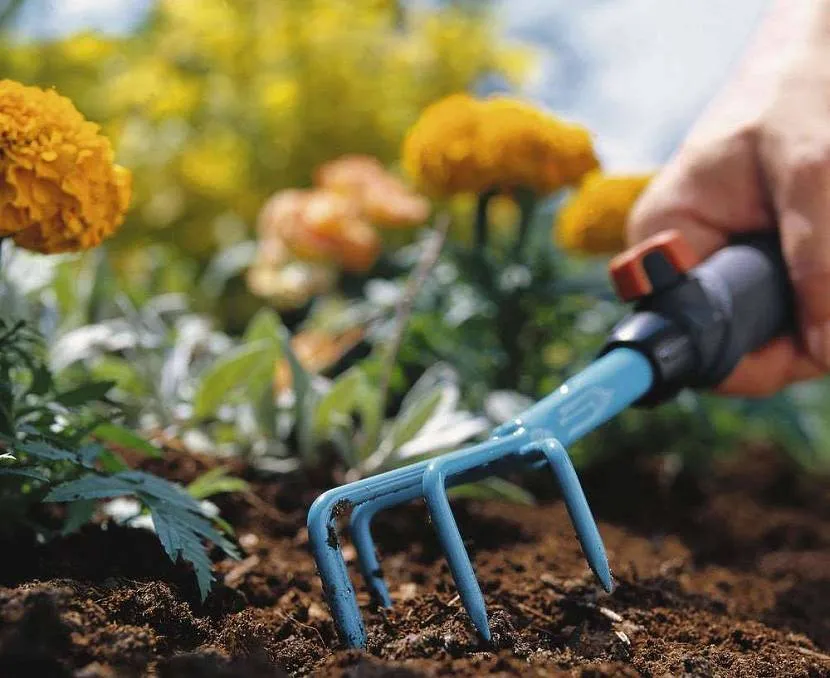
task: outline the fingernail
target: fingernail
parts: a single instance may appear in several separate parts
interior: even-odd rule
[[[830,364],[830,320],[823,323],[809,326],[806,333],[806,339],[807,347],[811,357],[823,364]]]

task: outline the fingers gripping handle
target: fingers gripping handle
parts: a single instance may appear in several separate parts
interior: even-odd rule
[[[773,338],[792,328],[792,295],[776,232],[738,239],[700,264],[679,232],[669,230],[613,259],[610,267],[612,278],[621,298],[635,303],[635,311],[614,328],[603,352],[621,346],[638,349],[648,357],[655,370],[655,385],[640,404],[657,404],[686,387],[714,387],[728,376],[744,355],[760,348]]]

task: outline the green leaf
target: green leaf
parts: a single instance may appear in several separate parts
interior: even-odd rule
[[[96,443],[87,443],[79,448],[77,452],[78,459],[81,465],[90,469],[94,469],[95,463],[106,450],[103,446]]]
[[[161,450],[130,429],[124,427],[113,423],[107,422],[100,424],[93,429],[92,434],[95,438],[104,442],[116,445],[126,449],[144,454],[153,458],[159,458],[163,455]]]
[[[80,463],[80,459],[76,453],[56,447],[42,440],[33,440],[31,441],[19,442],[15,443],[15,449],[20,452],[47,461],[70,461],[76,463]]]
[[[60,534],[66,536],[75,532],[92,519],[97,503],[95,500],[81,500],[73,502],[68,505],[66,519]]]
[[[189,495],[198,501],[222,493],[231,493],[244,492],[248,491],[249,487],[248,483],[242,479],[227,475],[227,469],[222,467],[217,467],[203,474],[189,484],[186,489]]]
[[[263,308],[258,312],[253,317],[246,328],[243,338],[244,343],[251,343],[263,340],[270,340],[276,344],[280,344],[283,324],[278,314],[272,310],[267,308]]]
[[[267,386],[272,377],[275,364],[279,357],[279,350],[276,344],[268,340],[262,340],[235,348],[219,359],[203,373],[194,398],[194,416],[199,419],[207,418],[216,411],[231,391],[245,386],[252,399],[257,397],[250,391],[258,389],[257,395],[261,394],[261,389],[264,379]]]
[[[342,374],[335,380],[330,389],[319,401],[314,413],[314,430],[316,435],[325,436],[335,421],[351,414],[355,409],[357,404],[362,398],[368,386],[366,376],[360,368],[353,367]]]
[[[211,563],[202,540],[207,540],[215,544],[225,552],[229,557],[238,558],[239,554],[235,546],[223,536],[203,515],[171,505],[152,497],[146,497],[146,504],[150,509],[156,533],[170,559],[175,562],[181,558],[193,565],[202,600],[206,597],[214,580],[211,570]]]
[[[88,474],[77,479],[64,483],[53,488],[43,500],[47,502],[72,502],[83,500],[110,498],[135,494],[137,490],[136,485],[122,478],[117,474],[109,477],[92,474]]]
[[[535,505],[535,499],[532,494],[515,484],[498,477],[492,477],[479,482],[459,486],[449,489],[448,494],[455,498],[466,498],[476,500],[497,500],[526,505]]]
[[[41,472],[33,468],[23,467],[16,467],[10,468],[4,467],[0,469],[0,476],[15,476],[24,477],[44,482],[48,482],[49,478]]]
[[[402,412],[395,421],[390,435],[392,449],[396,449],[413,438],[430,419],[441,401],[444,387],[438,385],[421,396]]]
[[[292,388],[295,398],[295,424],[300,455],[305,465],[312,467],[318,463],[319,457],[315,444],[313,421],[316,397],[313,391],[310,377],[296,356],[291,345],[291,336],[287,329],[283,326],[280,331],[281,344],[284,356],[288,362],[292,376]]]
[[[171,506],[177,506],[183,509],[196,512],[201,514],[201,509],[197,501],[182,488],[168,481],[146,472],[132,470],[119,473],[113,476],[133,484],[137,491],[165,502]]]
[[[70,390],[56,395],[55,400],[67,407],[73,407],[101,401],[105,398],[106,394],[116,385],[113,381],[92,381]]]
[[[107,449],[105,449],[101,454],[98,460],[100,467],[103,472],[112,474],[122,471],[128,470],[128,466],[121,457],[112,451]]]
[[[134,364],[127,360],[116,356],[106,355],[99,357],[89,368],[91,376],[97,380],[114,382],[119,390],[134,395],[146,395],[148,391],[147,387],[141,374]]]

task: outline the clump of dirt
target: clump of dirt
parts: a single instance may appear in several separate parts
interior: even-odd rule
[[[0,567],[0,675],[30,678],[136,676],[223,678],[273,678],[304,675],[365,677],[571,675],[830,676],[830,479],[804,476],[771,450],[754,448],[700,477],[666,474],[658,459],[618,460],[585,473],[586,491],[599,518],[618,586],[610,596],[597,586],[582,556],[564,507],[554,498],[534,508],[460,501],[455,512],[474,560],[489,610],[494,642],[486,645],[476,636],[460,602],[422,506],[408,506],[379,516],[374,529],[395,606],[387,610],[373,609],[366,593],[359,593],[369,637],[367,651],[345,650],[339,645],[307,547],[306,509],[318,492],[297,478],[279,483],[258,481],[246,468],[255,494],[222,497],[219,504],[236,529],[243,560],[217,562],[218,586],[203,604],[187,568],[170,564],[152,534],[110,525],[86,528],[76,535],[41,546],[18,536],[0,544],[7,556]],[[211,461],[180,453],[154,465],[153,470],[184,482],[206,469]],[[351,568],[356,556],[345,537],[341,542]]]

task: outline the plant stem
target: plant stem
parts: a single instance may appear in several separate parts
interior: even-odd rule
[[[381,370],[381,383],[378,394],[378,409],[380,416],[384,417],[389,394],[392,374],[406,329],[413,310],[416,297],[426,281],[430,272],[439,259],[447,234],[451,219],[447,213],[442,213],[436,218],[432,237],[426,244],[416,267],[411,273],[396,309],[394,333],[386,347]],[[371,471],[381,467],[387,455],[371,455],[364,464],[364,471]],[[372,440],[370,449],[377,447],[379,440]]]
[[[491,190],[479,194],[477,202],[475,221],[475,246],[480,249],[486,247],[488,240],[488,233],[489,229],[488,218],[488,207],[491,200],[496,195],[495,191]]]
[[[538,201],[536,194],[531,190],[524,188],[520,188],[515,193],[515,198],[520,210],[520,217],[517,236],[514,246],[513,255],[514,260],[519,258],[526,243],[535,212]]]

